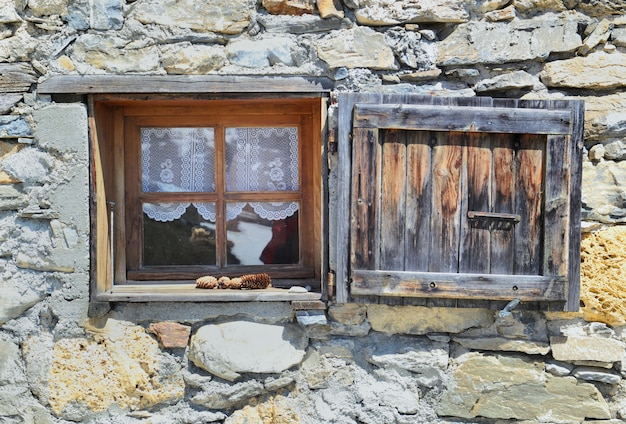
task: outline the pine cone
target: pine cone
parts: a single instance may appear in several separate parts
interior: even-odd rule
[[[228,288],[233,289],[241,289],[242,287],[242,278],[232,278],[230,280]]]
[[[225,289],[229,288],[230,284],[230,278],[226,276],[221,276],[217,282],[217,288],[220,289]]]
[[[271,285],[271,279],[269,275],[265,273],[258,274],[249,274],[241,276],[241,289],[265,289]]]
[[[209,275],[210,276],[204,276],[197,279],[196,280],[196,288],[207,289],[212,289],[216,288],[218,284],[218,280],[214,277]]]

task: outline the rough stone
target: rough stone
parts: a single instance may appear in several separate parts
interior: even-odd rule
[[[99,30],[117,30],[121,29],[124,23],[124,16],[123,12],[124,0],[99,0],[101,1],[90,2],[90,27]]]
[[[22,208],[27,205],[28,201],[27,196],[13,186],[7,185],[0,185],[0,211],[5,211],[10,210],[14,211]],[[1,239],[4,237],[0,237],[0,241],[5,241]],[[3,179],[1,174],[0,179]]]
[[[588,152],[588,156],[589,160],[596,162],[599,161],[604,158],[605,150],[605,146],[601,144],[597,144],[590,148]]]
[[[192,337],[189,355],[190,360],[199,367],[213,374],[230,381],[237,379],[241,373],[274,373],[281,372],[301,362],[304,356],[304,348],[307,343],[303,331],[294,326],[272,325],[241,321],[233,321],[222,324],[206,325],[198,329]]]
[[[349,325],[357,325],[362,323],[366,318],[367,308],[363,305],[352,303],[346,303],[344,304],[333,304],[329,306],[328,313],[331,319],[339,323]]]
[[[193,45],[190,43],[185,43],[181,45],[171,45],[160,48],[162,65],[168,74],[198,74],[202,75],[216,71],[223,67],[228,62],[223,48],[218,46],[213,46]]]
[[[263,393],[265,389],[262,383],[254,380],[231,384],[216,382],[212,382],[204,387],[204,390],[196,394],[191,400],[193,404],[205,407],[211,409],[231,409],[241,407],[251,399]]]
[[[624,192],[624,184],[626,184],[626,162],[603,161],[598,163],[584,162],[583,166],[582,195],[582,215],[584,219],[590,219],[608,223],[615,223],[626,222],[626,195]],[[600,278],[599,275],[594,278]]]
[[[618,15],[622,14],[626,7],[623,0],[593,0],[589,1],[585,0],[571,0],[563,3],[567,4],[568,8],[573,8],[593,17],[607,15]]]
[[[608,419],[611,415],[607,403],[597,389],[589,383],[581,383],[572,377],[555,377],[543,372],[543,363],[516,356],[511,357],[500,355],[488,356],[470,352],[460,357],[452,372],[453,384],[450,384],[444,394],[438,409],[440,415],[460,417],[470,419],[476,417],[557,422],[582,421],[586,418]]]
[[[579,379],[589,381],[597,381],[613,385],[618,384],[621,380],[621,376],[617,373],[604,370],[596,368],[588,367],[577,367],[572,372],[573,376]]]
[[[557,360],[570,362],[577,361],[617,362],[621,361],[624,351],[624,343],[618,340],[598,337],[574,337],[554,336],[550,338],[553,357]]]
[[[287,66],[294,66],[296,63],[292,52],[298,49],[292,38],[284,37],[266,37],[258,40],[244,39],[229,43],[226,49],[226,53],[231,63],[241,66],[251,68],[259,68],[266,67],[277,64],[281,64]]]
[[[616,141],[609,143],[604,146],[604,158],[608,160],[618,160],[616,161],[623,160],[626,156],[626,147],[620,140],[616,140]]]
[[[306,15],[295,17],[290,17],[270,15],[258,15],[257,20],[265,29],[269,33],[285,33],[298,34],[324,32],[334,30],[347,29],[353,27],[352,22],[348,19],[323,19],[316,15]]]
[[[188,343],[191,331],[191,327],[172,322],[161,322],[159,323],[151,324],[149,328],[151,333],[155,334],[160,344],[165,348],[186,348]]]
[[[386,44],[384,35],[369,28],[360,27],[350,30],[334,31],[329,35],[320,40],[317,46],[318,56],[327,63],[330,68],[337,68],[341,67],[352,68],[369,68],[382,70],[387,69],[396,69],[396,66],[392,49]]]
[[[626,46],[626,28],[614,28],[611,32],[611,36],[610,38],[612,43],[616,46],[622,47]]]
[[[532,13],[538,11],[550,12],[551,11],[556,12],[560,12],[564,11],[568,9],[564,4],[563,0],[514,0],[513,4],[518,11],[523,12],[527,12]]]
[[[318,0],[316,1],[318,11],[323,19],[334,18],[343,19],[345,15],[340,1],[338,0]]]
[[[576,57],[569,59],[555,61],[547,63],[541,73],[541,78],[545,85],[556,88],[571,88],[605,90],[618,88],[626,86],[626,55],[619,53],[610,54],[605,52],[598,51],[583,57]]]
[[[8,93],[6,94],[0,94],[0,114],[4,114],[9,113],[12,108],[20,101],[22,100],[23,96],[22,94],[16,94]]]
[[[437,55],[435,43],[421,42],[421,34],[412,31],[400,30],[390,30],[385,33],[389,44],[393,49],[400,62],[405,65],[415,69],[432,69],[436,61]]]
[[[563,362],[551,360],[545,363],[546,371],[553,375],[558,376],[567,376],[571,373],[574,368],[574,365]]]
[[[159,49],[154,46],[143,46],[135,48],[128,48],[128,42],[114,37],[100,37],[94,34],[87,34],[78,38],[72,47],[72,52],[71,59],[76,63],[81,62],[99,70],[105,70],[112,73],[153,72],[158,70],[160,66]]]
[[[539,84],[539,80],[523,70],[517,71],[505,74],[499,75],[490,79],[480,81],[474,88],[477,93],[481,93],[495,91],[515,90],[532,88],[537,84]]]
[[[62,339],[55,343],[53,348],[49,375],[50,405],[56,415],[64,417],[75,413],[74,407],[82,409],[85,413],[103,411],[114,404],[131,410],[148,408],[154,405],[173,402],[181,399],[184,394],[184,383],[180,375],[180,364],[174,362],[166,356],[160,353],[156,342],[140,327],[109,318],[91,321],[87,328],[94,340],[83,339]]]
[[[297,405],[295,405],[293,400],[283,396],[274,396],[267,400],[255,405],[247,405],[242,409],[236,411],[225,420],[224,424],[251,424],[256,423],[289,424],[301,422],[301,418],[297,411]]]
[[[0,386],[21,384],[26,383],[26,375],[24,370],[24,366],[21,360],[20,351],[17,345],[11,342],[0,340]]]
[[[28,184],[41,184],[49,181],[49,174],[55,162],[54,158],[48,154],[40,151],[34,148],[27,147],[10,156],[6,157],[2,162],[2,167],[4,171],[12,177],[21,182]]]
[[[212,31],[227,34],[239,34],[249,25],[251,17],[251,10],[247,0],[168,0],[164,1],[156,0],[148,0],[142,2],[138,2],[134,10],[134,18],[144,24],[156,24],[173,27],[188,28],[199,31]]]
[[[62,15],[67,13],[68,0],[28,0],[28,7],[32,12],[35,16],[58,15]]]
[[[474,22],[458,25],[452,33],[439,43],[439,51],[438,66],[504,63],[546,59],[551,53],[570,52],[578,48],[581,44],[581,39],[577,32],[577,22],[557,16],[549,15],[545,17],[509,22]]]
[[[516,10],[514,5],[510,5],[502,9],[492,11],[485,14],[485,19],[492,22],[503,21],[508,21],[516,18]]]
[[[626,136],[626,96],[620,93],[603,96],[584,98],[585,104],[585,137],[586,143],[603,141]]]
[[[585,55],[599,44],[607,42],[610,35],[613,27],[613,23],[608,19],[604,19],[597,24],[595,28],[589,36],[583,41],[583,45],[578,49],[577,53],[584,56]]]
[[[440,383],[443,370],[447,368],[449,358],[448,343],[433,341],[426,338],[413,340],[395,336],[397,337],[391,338],[372,339],[374,347],[366,349],[368,362],[386,370],[402,370],[414,373],[413,378],[421,385],[427,387],[433,387]]]
[[[548,343],[525,340],[516,340],[507,338],[499,337],[473,338],[461,337],[453,337],[452,340],[466,348],[476,350],[503,351],[522,352],[531,355],[547,355],[550,351],[550,346]]]
[[[30,126],[25,119],[15,116],[0,116],[0,138],[10,138],[27,137],[31,135],[32,131]]]
[[[309,0],[263,0],[262,3],[263,7],[270,13],[276,15],[293,15],[298,16],[304,14],[310,14],[314,12],[314,2]]]
[[[626,226],[616,226],[585,234],[582,239],[581,246],[581,287],[582,313],[586,320],[602,322],[615,326],[624,326],[626,322],[626,308],[621,300],[625,296],[623,287],[620,282],[623,271],[621,264],[626,263],[626,253],[623,247],[626,243]]]
[[[469,20],[469,14],[465,8],[466,2],[462,0],[428,1],[422,1],[417,8],[412,0],[403,0],[390,3],[384,0],[360,0],[355,11],[357,22],[362,25],[376,26],[381,25],[394,25],[406,23],[452,23],[465,22]]]
[[[493,312],[483,309],[461,308],[431,308],[415,306],[394,307],[373,304],[368,306],[368,318],[374,330],[390,334],[401,334],[399,333],[422,335],[431,332],[458,333],[473,327],[487,327],[494,322]]]
[[[15,2],[12,0],[0,0],[0,24],[9,24],[18,22],[22,22],[21,18],[18,14],[15,7]]]

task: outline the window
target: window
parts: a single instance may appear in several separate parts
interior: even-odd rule
[[[340,210],[349,210],[349,216],[339,216],[338,245],[349,246],[338,254],[338,299],[346,300],[364,297],[481,299],[555,302],[570,310],[578,309],[578,270],[580,259],[580,197],[582,121],[581,102],[514,101],[483,98],[446,99],[355,94],[346,94],[339,97],[340,111],[339,145],[340,165]]]
[[[263,272],[271,275],[273,287],[309,286],[319,290],[321,275],[321,143],[322,103],[321,98],[204,100],[137,100],[107,96],[93,99],[94,118],[92,131],[98,138],[92,145],[93,184],[96,194],[93,224],[98,235],[95,254],[110,261],[99,261],[97,275],[100,299],[131,299],[131,291],[140,293],[136,300],[156,300],[157,294],[171,289],[180,294],[202,275],[231,276]],[[216,299],[233,295],[199,290]],[[198,299],[197,289],[189,300]]]

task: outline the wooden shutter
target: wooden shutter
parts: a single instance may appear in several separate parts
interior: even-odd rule
[[[569,310],[578,308],[578,283],[580,212],[580,184],[582,125],[582,106],[580,102],[521,101],[484,98],[443,99],[413,96],[392,96],[347,94],[340,96],[339,163],[340,192],[338,210],[349,212],[338,218],[338,246],[348,246],[338,258],[338,268],[345,264],[345,271],[338,269],[338,301],[364,296],[381,296],[540,301],[566,301]]]

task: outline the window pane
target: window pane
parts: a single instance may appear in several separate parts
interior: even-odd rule
[[[298,158],[299,152],[297,127],[278,127],[274,128],[226,128],[226,191],[295,191],[299,189],[299,177]]]
[[[249,204],[241,208],[241,212],[227,222],[227,237],[228,247],[230,254],[226,263],[232,265],[295,264],[299,263],[300,250],[299,243],[299,224],[297,203],[294,211],[289,215],[277,216],[277,220],[264,218],[256,211],[259,207],[270,210],[280,204],[266,202],[268,203],[259,203]],[[240,204],[227,207],[227,211],[239,209]]]
[[[216,240],[215,223],[203,218],[195,205],[181,203],[165,203],[161,204],[143,204],[143,264],[152,266],[163,265],[216,265]],[[158,215],[152,218],[144,211],[149,210],[157,210],[162,211],[170,209],[183,212],[166,216]],[[214,209],[214,204],[209,205]]]
[[[214,172],[214,128],[141,128],[142,192],[211,192],[215,191]]]

